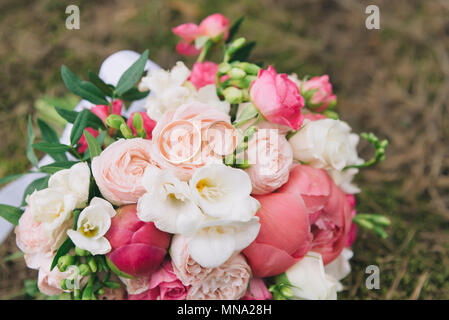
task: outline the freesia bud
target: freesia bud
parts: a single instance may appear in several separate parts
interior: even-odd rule
[[[243,94],[242,90],[239,89],[234,87],[229,87],[223,90],[223,94],[226,100],[227,101],[232,104],[236,104],[242,102],[243,98]]]
[[[60,257],[57,264],[58,268],[61,272],[65,272],[69,266],[74,264],[75,263],[75,259],[74,257],[69,255],[65,255],[65,256]]]
[[[132,130],[124,123],[123,122],[120,126],[120,130],[122,134],[126,139],[130,139],[133,138]]]
[[[242,79],[246,76],[246,72],[244,70],[237,68],[232,68],[228,73],[231,78],[231,79],[235,79],[238,80]]]
[[[125,123],[125,120],[121,116],[114,114],[110,114],[106,119],[106,125],[112,128],[116,129],[120,129],[121,125]]]
[[[87,263],[91,271],[94,273],[97,271],[97,265],[95,261],[94,257],[91,256],[87,258]]]
[[[75,255],[80,256],[88,256],[89,254],[89,252],[78,247],[75,247]]]
[[[86,264],[82,264],[78,266],[79,270],[79,274],[82,276],[88,276],[91,272],[90,267]]]

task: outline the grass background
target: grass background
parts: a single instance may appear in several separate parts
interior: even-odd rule
[[[341,117],[351,125],[356,132],[373,131],[381,138],[388,138],[390,142],[386,161],[376,168],[363,170],[357,181],[365,190],[358,197],[358,211],[380,213],[389,216],[393,222],[389,239],[383,240],[362,229],[354,247],[353,272],[344,282],[346,289],[339,297],[346,299],[449,299],[449,293],[449,192],[449,118],[448,114],[449,84],[449,2],[442,0],[424,1],[402,0],[393,1],[319,0],[253,0],[230,1],[127,0],[69,1],[81,8],[81,30],[66,30],[65,25],[67,3],[57,0],[1,0],[0,7],[0,176],[22,172],[29,167],[25,154],[26,114],[35,114],[35,102],[44,97],[62,97],[65,102],[75,104],[77,99],[67,94],[59,75],[60,64],[65,64],[79,75],[87,75],[88,70],[97,71],[102,61],[116,50],[129,49],[141,52],[146,48],[150,48],[150,58],[168,69],[180,58],[173,50],[177,40],[171,33],[171,27],[190,21],[197,22],[210,13],[220,12],[233,19],[246,14],[240,34],[258,42],[250,60],[274,65],[279,72],[296,72],[299,76],[329,74],[338,97]],[[0,299],[27,297],[22,289],[25,279],[38,277],[35,271],[26,269],[23,259],[5,261],[4,258],[17,251],[12,234],[0,248]],[[365,6],[375,3],[380,7],[381,30],[365,29]],[[365,267],[373,264],[380,267],[380,290],[368,290],[365,286]],[[359,153],[366,159],[371,156],[369,147],[362,142]]]

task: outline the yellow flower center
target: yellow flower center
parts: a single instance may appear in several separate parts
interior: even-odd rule
[[[96,235],[98,231],[98,227],[96,226],[94,226],[89,223],[86,223],[81,226],[80,231],[83,235],[89,238],[90,238]]]

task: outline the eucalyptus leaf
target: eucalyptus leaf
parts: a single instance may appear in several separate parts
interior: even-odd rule
[[[140,91],[136,88],[131,88],[131,89],[124,93],[121,97],[123,100],[130,101],[140,100],[146,97],[147,97],[150,92],[149,90],[147,91],[142,92]]]
[[[23,210],[19,208],[12,206],[1,204],[0,205],[0,217],[2,217],[14,225],[17,226],[20,218],[23,213]]]
[[[47,123],[40,119],[37,120],[41,133],[42,137],[46,142],[53,143],[59,143],[59,139],[57,134],[54,129],[50,127]],[[67,156],[63,153],[49,153],[49,154],[54,160],[59,161],[67,161]]]
[[[110,97],[112,97],[114,89],[115,88],[111,85],[106,84],[98,75],[91,71],[88,71],[88,74],[90,81],[106,95]]]
[[[61,68],[61,76],[66,86],[70,91],[88,101],[95,104],[109,104],[105,97],[101,90],[96,87],[93,83],[86,81],[81,80],[72,72],[64,65]]]
[[[123,95],[125,93],[132,88],[133,88],[142,75],[144,71],[148,58],[148,48],[139,58],[139,59],[130,66],[122,75],[119,80],[117,84],[116,91],[115,93],[119,96]]]
[[[33,143],[32,147],[35,149],[42,151],[46,153],[62,153],[66,152],[71,149],[70,146],[64,144],[56,143],[43,142]]]
[[[56,112],[69,123],[74,123],[78,115],[78,112],[64,109],[63,108],[55,107]]]

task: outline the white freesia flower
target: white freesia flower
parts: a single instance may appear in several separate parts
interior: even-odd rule
[[[148,76],[143,77],[139,85],[139,90],[143,91],[147,90],[151,90],[151,94],[147,99],[145,107],[150,118],[159,121],[164,113],[168,111],[173,111],[182,105],[189,102],[198,101],[207,104],[211,107],[216,108],[228,113],[230,109],[230,104],[225,101],[221,101],[216,94],[216,88],[213,84],[202,87],[197,91],[195,87],[187,80],[190,75],[190,71],[183,62],[178,61],[174,67],[170,71],[162,70],[154,70]]]
[[[350,274],[351,270],[351,266],[349,262],[353,255],[353,253],[349,248],[344,248],[340,255],[334,260],[328,264],[324,267],[326,274],[334,278],[335,280],[339,281],[343,279]],[[344,290],[341,284],[339,284],[338,291]]]
[[[293,299],[322,300],[336,300],[338,288],[341,286],[337,280],[325,272],[321,254],[313,252],[308,252],[306,256],[284,273],[291,285],[291,289],[293,294]]]
[[[354,193],[358,191],[358,188],[352,185],[351,180],[358,170],[350,170],[342,171],[346,166],[363,163],[362,159],[358,157],[356,148],[359,141],[359,137],[356,133],[351,133],[351,129],[348,124],[340,120],[328,119],[323,119],[314,121],[305,120],[301,129],[288,140],[292,147],[294,159],[306,163],[312,167],[325,169],[335,180],[336,184],[345,189],[345,193]]]
[[[191,198],[190,190],[187,183],[179,180],[171,171],[159,169],[155,167],[149,166],[145,171],[142,181],[143,185],[147,191],[138,201],[137,214],[140,220],[148,222],[149,221],[154,222],[156,227],[161,230],[169,233],[191,235],[197,230],[204,217],[201,211]]]
[[[89,206],[87,207],[80,213],[77,224],[77,230],[68,230],[67,234],[77,247],[89,251],[94,255],[107,253],[111,250],[111,246],[108,240],[104,236],[109,229],[111,224],[111,218],[115,216],[116,212],[110,203],[103,199],[95,197],[91,201]]]
[[[69,169],[60,170],[52,175],[49,180],[48,184],[49,188],[57,188],[64,191],[66,194],[71,193],[77,197],[76,208],[82,208],[86,206],[88,199],[89,194],[90,176],[90,169],[87,163],[81,162],[74,165]]]
[[[27,197],[27,203],[29,206],[33,219],[43,224],[45,232],[51,241],[55,240],[71,223],[72,211],[76,208],[77,198],[73,193],[65,193],[64,190],[60,189],[47,188],[39,191],[36,191]]]
[[[259,202],[250,196],[251,190],[251,182],[248,175],[244,171],[226,166],[222,164],[210,164],[196,170],[188,184],[179,180],[171,172],[153,168],[148,168],[143,179],[147,193],[139,200],[137,216],[144,221],[153,221],[158,228],[164,231],[183,235],[187,237],[189,253],[193,259],[203,267],[208,268],[218,267],[225,262],[234,254],[244,249],[256,238],[260,228],[259,219],[255,215],[260,206]]]

